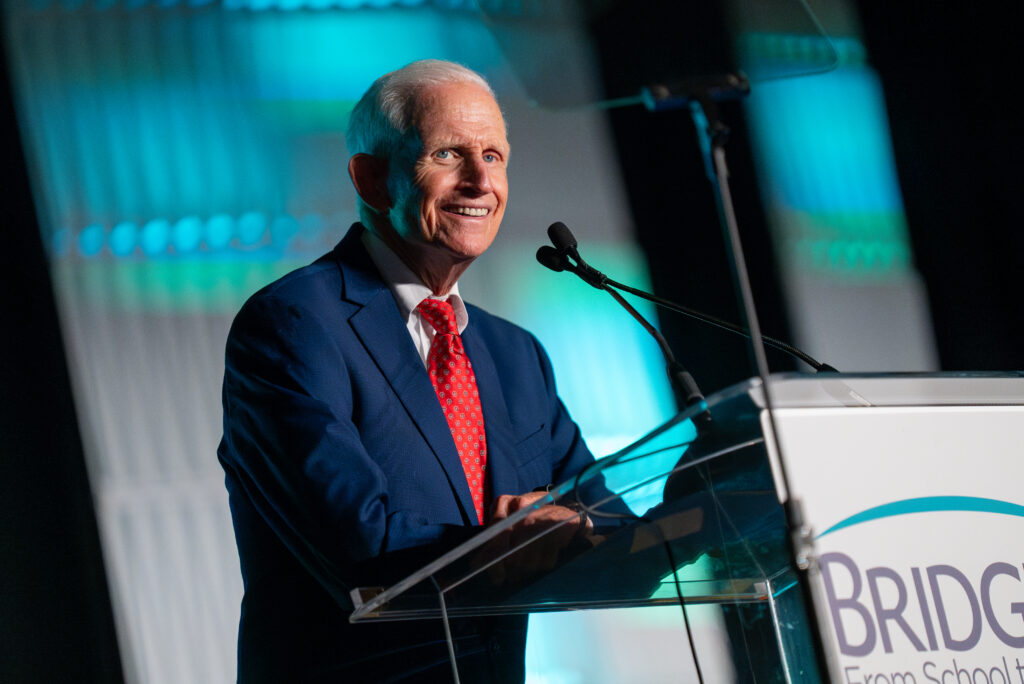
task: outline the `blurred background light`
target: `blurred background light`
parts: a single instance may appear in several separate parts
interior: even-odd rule
[[[202,222],[200,218],[196,216],[185,216],[175,222],[172,231],[172,242],[176,251],[183,254],[193,251],[198,248],[202,235]]]
[[[140,240],[142,249],[146,256],[154,256],[162,254],[167,251],[170,244],[171,228],[170,222],[166,219],[160,218],[149,220],[142,228]]]
[[[103,227],[96,224],[91,224],[82,230],[79,237],[79,244],[81,253],[85,256],[94,256],[100,253],[106,241],[106,235]]]
[[[125,221],[119,223],[112,228],[109,237],[109,241],[111,250],[115,256],[125,256],[131,254],[138,244],[138,228],[133,222]]]
[[[234,234],[235,229],[234,219],[225,213],[216,214],[209,218],[206,224],[206,243],[209,249],[214,250],[220,250],[226,248],[229,244]]]
[[[247,212],[239,217],[237,224],[237,231],[239,240],[241,245],[246,247],[253,246],[262,241],[266,230],[266,218],[262,213],[256,212]]]

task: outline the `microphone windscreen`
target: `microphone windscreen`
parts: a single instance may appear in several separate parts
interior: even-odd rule
[[[548,268],[554,271],[559,272],[564,270],[564,261],[562,255],[553,247],[548,245],[544,245],[537,250],[536,257],[538,262]]]
[[[570,250],[575,250],[577,246],[577,241],[568,227],[563,222],[554,222],[547,230],[548,235],[552,243],[561,253]]]

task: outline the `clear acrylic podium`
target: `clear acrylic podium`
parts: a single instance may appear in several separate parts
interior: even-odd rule
[[[830,640],[816,631],[789,539],[775,442],[765,438],[765,402],[760,380],[751,379],[710,396],[705,404],[681,413],[630,446],[603,459],[572,480],[559,484],[533,506],[571,504],[586,511],[596,526],[592,535],[568,535],[557,527],[525,528],[520,524],[532,507],[488,528],[393,586],[354,589],[351,622],[418,619],[442,619],[464,616],[652,606],[719,605],[739,615],[746,634],[730,633],[729,647],[737,681],[778,682],[827,681],[819,665]],[[853,412],[879,407],[1024,406],[1024,376],[954,374],[772,376],[769,391],[777,417],[818,411]],[[823,464],[828,462],[829,445],[824,437],[815,448]],[[779,428],[785,440],[785,418]]]

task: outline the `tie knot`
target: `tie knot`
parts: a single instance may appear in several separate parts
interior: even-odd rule
[[[427,298],[418,305],[417,309],[427,320],[438,334],[444,334],[459,335],[456,323],[454,311],[451,305],[448,301],[431,298]]]

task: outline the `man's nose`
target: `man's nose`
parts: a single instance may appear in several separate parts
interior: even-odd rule
[[[470,155],[465,158],[462,169],[462,181],[465,188],[474,190],[482,194],[484,194],[492,191],[490,176],[491,170],[490,165],[479,155]]]

